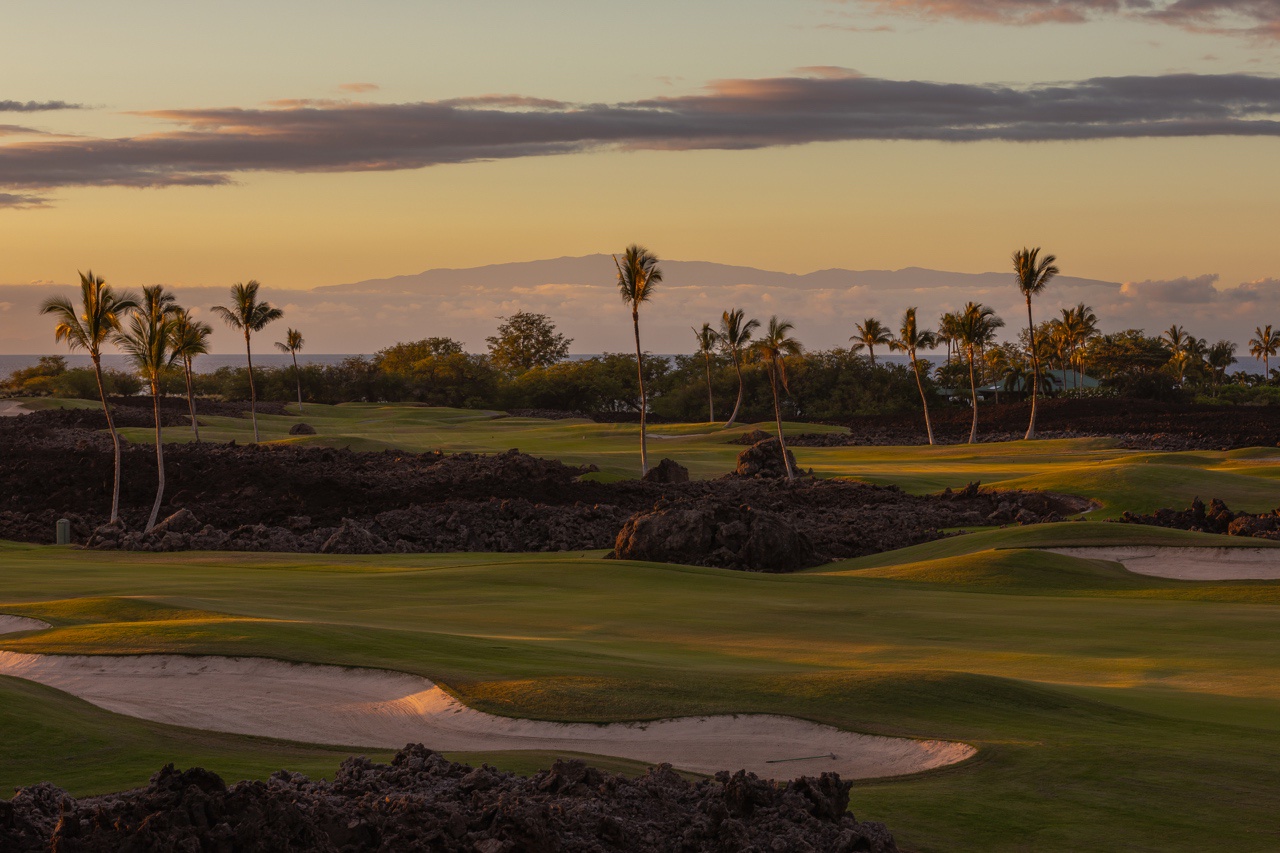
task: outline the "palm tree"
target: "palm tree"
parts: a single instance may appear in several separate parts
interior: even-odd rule
[[[1083,380],[1085,347],[1097,334],[1098,319],[1092,308],[1084,303],[1079,303],[1073,308],[1063,310],[1063,321],[1069,330],[1071,337],[1071,355],[1077,390]]]
[[[1225,377],[1226,370],[1236,362],[1235,354],[1237,350],[1237,343],[1225,340],[1220,340],[1208,348],[1206,358],[1207,364],[1211,368],[1214,388],[1214,395],[1217,396],[1218,389]]]
[[[947,349],[946,360],[947,366],[951,364],[955,348],[958,344],[959,312],[947,312],[940,316],[938,330],[935,334],[938,344],[945,344]]]
[[[699,353],[703,354],[708,395],[709,417],[709,423],[714,423],[714,409],[713,392],[710,373],[711,361],[711,355],[719,340],[719,336],[709,323],[703,322],[701,329],[693,328],[694,333],[699,346]]]
[[[1280,353],[1280,331],[1273,332],[1271,324],[1266,327],[1255,327],[1255,338],[1249,340],[1250,353],[1253,357],[1262,359],[1264,363],[1264,382],[1268,382],[1270,378],[1269,358]]]
[[[851,351],[856,353],[865,348],[868,351],[871,365],[875,366],[874,346],[878,345],[885,346],[890,345],[893,339],[890,331],[877,318],[866,318],[862,324],[854,324],[857,334],[849,338],[852,343]]]
[[[750,342],[752,334],[760,325],[758,320],[745,318],[744,311],[735,308],[722,313],[721,326],[718,336],[721,344],[731,356],[738,378],[738,395],[733,411],[725,426],[730,428],[736,421],[744,397],[744,381],[742,369],[742,353]]]
[[[297,353],[302,350],[304,343],[303,335],[295,329],[288,328],[285,342],[276,342],[275,346],[279,351],[292,355],[298,396],[299,416],[303,411],[303,405],[300,376],[300,372],[297,362]]]
[[[1034,439],[1037,408],[1037,393],[1040,371],[1038,352],[1036,346],[1034,322],[1032,316],[1032,297],[1044,291],[1050,280],[1060,272],[1056,264],[1056,256],[1049,255],[1039,258],[1040,248],[1028,249],[1024,248],[1013,253],[1012,260],[1018,286],[1025,298],[1027,307],[1030,351],[1034,378],[1032,385],[1032,404],[1029,427],[1024,439]]]
[[[158,474],[158,484],[156,496],[145,530],[149,532],[156,525],[165,487],[162,428],[159,407],[161,373],[175,362],[176,354],[172,345],[172,324],[176,307],[173,296],[165,292],[161,285],[143,287],[143,303],[129,315],[128,328],[113,333],[113,340],[148,381],[153,399],[156,435],[156,454]]]
[[[929,413],[927,396],[923,387],[917,356],[917,349],[933,349],[938,343],[933,331],[918,329],[915,307],[909,307],[904,313],[898,339],[889,342],[890,349],[904,351],[909,355],[922,402],[929,444],[933,446],[934,442]]]
[[[961,313],[957,340],[963,345],[968,361],[971,384],[971,398],[973,410],[973,416],[969,444],[976,442],[978,418],[978,399],[976,393],[975,363],[977,350],[993,342],[996,329],[1004,326],[1004,321],[995,315],[994,309],[979,303],[969,302]],[[1035,386],[1033,378],[1033,390]]]
[[[231,328],[243,331],[245,339],[251,397],[251,416],[253,424],[255,443],[259,441],[259,433],[256,418],[256,389],[253,376],[250,339],[251,333],[260,331],[269,323],[282,317],[284,311],[256,298],[261,284],[254,279],[246,283],[237,283],[231,287],[231,307],[214,306],[212,310],[222,318]]]
[[[114,478],[110,518],[112,524],[118,520],[121,477],[121,447],[108,404],[101,368],[101,346],[111,335],[120,329],[120,319],[123,314],[137,307],[133,296],[127,292],[116,294],[112,287],[91,271],[80,273],[81,298],[79,310],[66,297],[50,297],[40,307],[41,314],[54,314],[58,320],[55,330],[55,341],[65,341],[71,350],[83,349],[90,355],[114,451]]]
[[[658,258],[645,248],[633,243],[625,249],[621,262],[615,254],[614,259],[617,270],[617,282],[623,302],[631,308],[632,314],[637,355],[637,364],[640,396],[641,468],[642,476],[647,473],[647,400],[643,374],[643,367],[638,320],[639,305],[651,297],[654,286],[662,281],[663,275],[658,263]]]
[[[213,331],[212,327],[207,323],[194,319],[187,309],[181,309],[173,314],[171,329],[172,345],[176,358],[182,361],[189,405],[191,424],[196,442],[200,443],[200,439],[194,401],[192,361],[198,355],[207,354],[209,350],[209,339]]]
[[[754,345],[756,353],[766,364],[772,390],[778,439],[787,475],[789,481],[795,479],[795,473],[790,461],[785,443],[780,412],[779,385],[788,392],[784,358],[789,355],[793,356],[801,354],[801,345],[789,335],[795,326],[791,323],[773,316],[770,320],[765,334]]]

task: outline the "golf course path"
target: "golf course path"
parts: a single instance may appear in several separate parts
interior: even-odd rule
[[[568,724],[500,717],[470,709],[421,677],[380,670],[288,663],[271,659],[165,655],[119,656],[48,656],[0,651],[0,673],[37,682],[67,692],[108,710],[140,718],[201,729],[335,745],[396,748],[418,741],[437,751],[558,750],[618,756],[703,773],[744,768],[764,778],[787,779],[833,770],[848,778],[871,778],[915,773],[959,762],[976,753],[969,744],[863,735],[788,717],[768,715],[721,715],[624,724]]]
[[[1188,547],[1114,546],[1110,547],[1078,547],[1045,549],[1056,553],[1079,558],[1107,560],[1120,563],[1133,573],[1174,579],[1215,581],[1226,580],[1280,580],[1280,548],[1253,548],[1243,547],[1221,548]]]

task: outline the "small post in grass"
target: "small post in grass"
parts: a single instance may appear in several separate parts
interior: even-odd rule
[[[69,545],[71,542],[71,523],[68,519],[64,518],[56,521],[56,545]]]

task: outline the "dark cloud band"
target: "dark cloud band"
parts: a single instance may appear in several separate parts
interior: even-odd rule
[[[433,165],[602,150],[748,149],[844,140],[1037,141],[1160,137],[1280,135],[1280,78],[1251,75],[1180,75],[1103,78],[1060,84],[1020,87],[887,80],[862,76],[842,69],[815,68],[793,77],[717,81],[698,94],[614,104],[570,104],[524,96],[492,96],[410,104],[372,104],[341,101],[283,101],[258,109],[227,108],[155,111],[145,115],[169,124],[164,132],[129,138],[66,137],[23,140],[0,145],[0,188],[29,192],[69,186],[155,187],[226,184],[240,174],[256,172],[343,172],[415,169]]]
[[[847,0],[882,12],[913,15],[930,19],[981,21],[1020,25],[1044,23],[1079,23],[1101,17],[1116,16],[1167,23],[1191,30],[1250,35],[1270,39],[1280,38],[1280,4],[1273,0]]]
[[[37,112],[82,109],[81,105],[73,104],[62,101],[46,101],[42,102],[34,101],[0,100],[0,112]]]

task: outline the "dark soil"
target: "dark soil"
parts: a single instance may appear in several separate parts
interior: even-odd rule
[[[1179,511],[1168,508],[1160,509],[1149,515],[1141,515],[1128,512],[1123,513],[1118,522],[1162,527],[1217,534],[1269,539],[1280,541],[1280,507],[1269,513],[1254,514],[1231,511],[1224,502],[1216,498],[1212,499],[1208,508],[1197,497],[1188,509]]]
[[[598,483],[578,479],[588,470],[511,451],[497,455],[381,452],[365,453],[315,447],[229,444],[166,445],[167,490],[161,518],[186,510],[148,535],[141,534],[157,485],[152,448],[125,445],[121,527],[104,529],[91,543],[94,547],[146,550],[218,549],[340,553],[489,551],[512,552],[608,549],[632,514],[651,511],[660,500],[719,511],[740,507],[770,513],[807,538],[813,548],[809,564],[879,552],[939,538],[945,528],[1058,520],[1088,508],[1088,501],[1033,493],[964,492],[937,496],[913,496],[896,489],[840,481],[731,476],[711,481]],[[76,413],[46,412],[0,420],[0,538],[50,543],[57,518],[71,519],[74,542],[84,544],[108,518],[112,477],[110,442],[105,434],[73,426]],[[737,566],[709,555],[688,554],[684,562]]]
[[[1037,405],[1037,435],[1042,438],[1109,437],[1119,439],[1122,446],[1135,449],[1176,450],[1224,450],[1251,446],[1280,447],[1280,411],[1274,407],[1196,405],[1102,397],[1098,398],[1040,400]],[[840,423],[853,431],[842,443],[861,445],[895,445],[927,443],[922,412],[893,415],[856,417]],[[979,404],[979,441],[1014,441],[1024,437],[1030,417],[1030,402]],[[967,442],[973,411],[966,407],[946,406],[930,410],[936,440],[946,445]],[[831,446],[840,439],[818,434],[787,439],[792,446]]]
[[[354,757],[344,762],[331,783],[280,770],[265,782],[249,781],[228,786],[216,774],[197,768],[179,772],[171,764],[153,776],[147,787],[123,793],[76,800],[47,782],[19,790],[10,802],[0,801],[0,849],[10,853],[116,853],[120,851],[242,851],[246,853],[369,851],[436,851],[450,853],[600,853],[604,851],[673,851],[731,853],[798,851],[893,853],[898,849],[884,824],[858,821],[848,810],[851,784],[830,773],[778,785],[741,772],[691,783],[664,765],[635,780],[602,772],[576,761],[559,763],[531,778],[452,763],[418,744],[399,751],[389,766]]]

